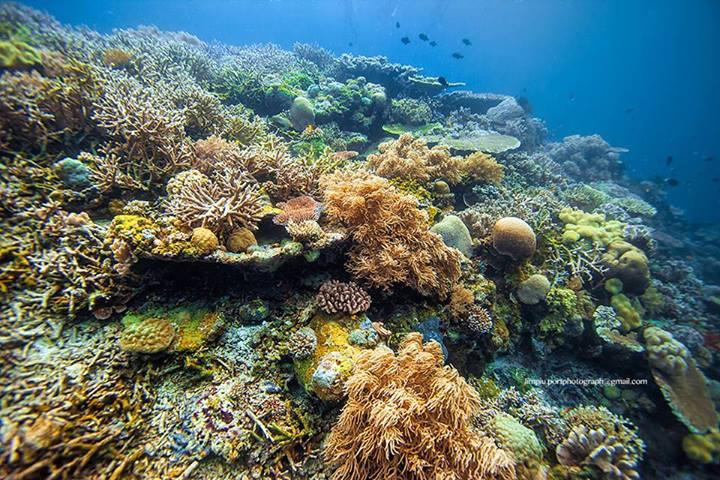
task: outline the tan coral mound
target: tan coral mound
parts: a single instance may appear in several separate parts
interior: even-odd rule
[[[408,133],[404,133],[397,140],[380,144],[378,148],[379,153],[368,155],[369,166],[380,176],[391,179],[412,179],[422,182],[439,179],[444,179],[451,183],[458,183],[462,177],[461,166],[461,157],[452,157],[447,146],[436,146],[430,149],[424,140],[414,137]]]
[[[495,184],[499,184],[502,180],[504,175],[504,167],[495,160],[492,156],[482,152],[474,152],[464,159],[462,166],[464,175],[475,181]]]
[[[717,427],[718,417],[707,386],[705,377],[685,346],[674,338],[671,334],[657,327],[648,327],[643,333],[646,343],[648,358],[654,379],[677,418],[694,433],[702,433]]]
[[[447,479],[466,480],[497,479],[509,480],[516,478],[514,465],[510,455],[497,448],[492,440],[482,436],[470,427],[470,419],[477,414],[481,404],[478,395],[452,367],[443,365],[443,353],[438,343],[432,342],[423,345],[420,333],[411,333],[402,341],[397,356],[387,347],[379,347],[372,351],[364,351],[358,357],[354,372],[347,382],[348,400],[337,423],[332,429],[325,451],[326,461],[338,466],[331,478],[335,480],[434,480]]]
[[[414,197],[402,194],[385,179],[363,171],[341,171],[322,177],[321,183],[325,196],[326,213],[331,220],[340,223],[347,228],[354,243],[346,266],[353,275],[376,287],[388,290],[397,285],[406,285],[425,295],[436,295],[442,298],[446,297],[456,284],[460,276],[460,253],[446,246],[439,235],[431,233],[428,229],[426,213],[419,209],[417,201]]]
[[[493,247],[500,253],[504,255],[509,256],[518,261],[526,259],[531,257],[535,251],[536,247],[536,237],[534,232],[530,226],[523,220],[515,217],[504,217],[497,221],[493,227],[492,236]]]

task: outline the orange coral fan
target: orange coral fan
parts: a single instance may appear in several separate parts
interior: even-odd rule
[[[463,175],[475,181],[488,183],[499,184],[502,180],[504,173],[504,167],[500,164],[491,156],[482,152],[475,152],[465,158],[462,164]]]
[[[379,144],[379,154],[372,154],[368,156],[368,162],[371,168],[380,176],[391,179],[399,178],[416,180],[422,182],[427,182],[431,180],[444,179],[451,183],[458,183],[461,178],[461,157],[452,157],[447,146],[436,146],[430,149],[424,140],[414,138],[410,133],[405,133],[396,140]]]
[[[421,333],[410,333],[402,342],[397,355],[384,346],[371,351],[363,351],[358,355],[354,372],[346,384],[348,400],[337,423],[332,429],[325,451],[326,461],[338,465],[331,480],[363,480],[367,479],[402,480],[450,479],[463,480],[501,479],[508,480],[516,478],[514,465],[510,455],[496,447],[492,440],[482,436],[470,426],[470,420],[479,412],[480,397],[451,366],[443,366],[443,354],[439,344],[432,342],[423,345]]]
[[[315,221],[319,219],[322,209],[322,204],[311,197],[306,195],[293,198],[285,202],[280,202],[276,206],[284,211],[280,214],[276,215],[273,219],[274,223],[280,225],[286,225],[291,222],[298,223],[308,221]]]
[[[447,296],[460,278],[460,253],[444,244],[440,236],[429,232],[426,213],[419,209],[417,201],[414,197],[402,194],[385,179],[364,171],[341,171],[322,177],[321,186],[324,190],[327,215],[333,220],[346,226],[355,244],[351,250],[347,268],[351,273],[377,287],[387,290],[396,285],[406,285],[425,295],[437,295],[443,298]]]

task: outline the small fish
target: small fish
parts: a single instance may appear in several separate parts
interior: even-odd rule
[[[464,45],[468,46],[472,45],[471,41],[468,39],[463,37],[462,42]]]
[[[569,95],[569,99],[571,102],[575,100],[575,95],[574,93],[570,93]]]
[[[464,55],[463,55],[458,52],[454,52],[452,55],[452,57],[456,59],[460,59],[464,58]]]
[[[410,39],[406,36],[401,38],[401,42],[406,45],[410,43]]]
[[[720,182],[720,177],[713,177],[711,182],[718,183]]]
[[[437,42],[435,41],[430,41],[429,44],[432,48],[433,47],[437,46]]]
[[[680,183],[677,179],[673,178],[669,178],[665,179],[665,181],[666,184],[671,187],[676,187],[680,185]]]
[[[397,21],[395,25],[398,30],[400,27],[400,23],[398,22]]]
[[[429,38],[426,34],[422,33],[421,32],[418,36],[421,41],[428,41],[429,39]]]
[[[360,154],[356,151],[349,150],[347,151],[340,151],[333,153],[333,159],[336,160],[343,161],[351,159],[359,155]]]
[[[634,108],[630,107],[631,108],[626,108],[624,111],[625,114],[628,114],[633,112],[634,110]]]
[[[713,156],[706,156],[703,160],[703,161],[707,162],[711,162],[715,159],[714,158]]]
[[[353,42],[349,42],[348,45],[349,47],[353,47]]]
[[[444,86],[448,86],[448,83],[444,76],[439,76],[437,79],[438,83],[439,83]]]
[[[667,157],[665,162],[666,166],[667,166],[671,165],[673,161],[673,157],[670,155],[668,156]]]
[[[319,129],[313,124],[308,124],[301,134],[304,136],[312,136]]]

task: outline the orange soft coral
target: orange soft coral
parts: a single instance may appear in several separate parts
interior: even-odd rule
[[[359,354],[353,374],[346,383],[348,400],[337,423],[332,429],[325,451],[326,460],[337,467],[331,480],[359,480],[372,479],[395,480],[421,480],[454,479],[459,480],[516,479],[514,464],[509,454],[497,448],[492,440],[481,435],[470,426],[470,420],[480,409],[480,397],[451,366],[443,366],[443,354],[439,344],[432,342],[423,345],[420,333],[410,333],[402,342],[397,355],[384,346],[371,351],[364,351]]]
[[[355,244],[351,250],[347,268],[354,275],[374,286],[388,290],[397,285],[406,285],[425,295],[437,295],[442,298],[448,295],[460,277],[460,253],[447,247],[439,236],[428,231],[426,213],[418,208],[417,200],[413,196],[403,195],[385,179],[363,171],[341,171],[322,177],[321,186],[324,191],[326,211],[329,218],[347,227]]]
[[[429,148],[424,140],[414,138],[410,133],[405,133],[396,140],[379,144],[379,153],[368,155],[369,166],[380,176],[391,179],[410,179],[422,182],[428,182],[432,180],[443,179],[451,183],[458,183],[461,178],[461,157],[455,157],[450,155],[448,147],[440,146]]]
[[[462,168],[464,176],[472,180],[487,183],[499,184],[502,181],[504,173],[504,167],[495,160],[492,156],[482,152],[475,152],[466,157],[462,164]]]
[[[286,202],[280,202],[276,206],[284,211],[273,218],[274,223],[280,225],[287,225],[290,223],[299,223],[307,221],[315,221],[319,219],[322,209],[322,204],[318,202],[310,196],[304,195],[290,199]]]

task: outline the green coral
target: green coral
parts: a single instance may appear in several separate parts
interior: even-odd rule
[[[606,220],[605,214],[597,213],[588,213],[581,210],[566,208],[559,212],[559,219],[565,224],[562,239],[564,243],[571,244],[586,239],[597,245],[604,247],[616,240],[622,239],[624,229],[627,224],[614,220]]]
[[[496,414],[492,421],[491,427],[500,447],[512,453],[518,463],[527,463],[531,464],[541,460],[543,455],[543,449],[542,445],[533,431],[523,425],[513,417],[503,412]]]
[[[391,120],[399,124],[417,126],[429,123],[432,119],[432,111],[429,105],[425,102],[421,100],[409,98],[403,98],[401,99],[393,99],[391,102]]]
[[[689,459],[695,462],[703,464],[718,463],[720,460],[720,432],[716,431],[712,431],[704,434],[690,434],[684,437],[682,441],[683,450]]]
[[[42,62],[42,58],[37,50],[28,44],[24,42],[16,40],[10,40],[6,41],[0,41],[0,67],[11,69],[25,69],[40,65]]]
[[[558,287],[553,287],[548,293],[546,297],[546,302],[549,312],[541,320],[538,325],[538,336],[551,347],[555,347],[564,343],[564,338],[566,334],[571,334],[578,330],[582,331],[582,319],[579,313],[580,307],[576,292],[568,288]]]
[[[620,319],[623,331],[626,332],[638,329],[642,324],[642,315],[640,310],[641,308],[637,302],[633,303],[627,296],[621,293],[611,296],[611,305],[616,312],[619,319]]]

